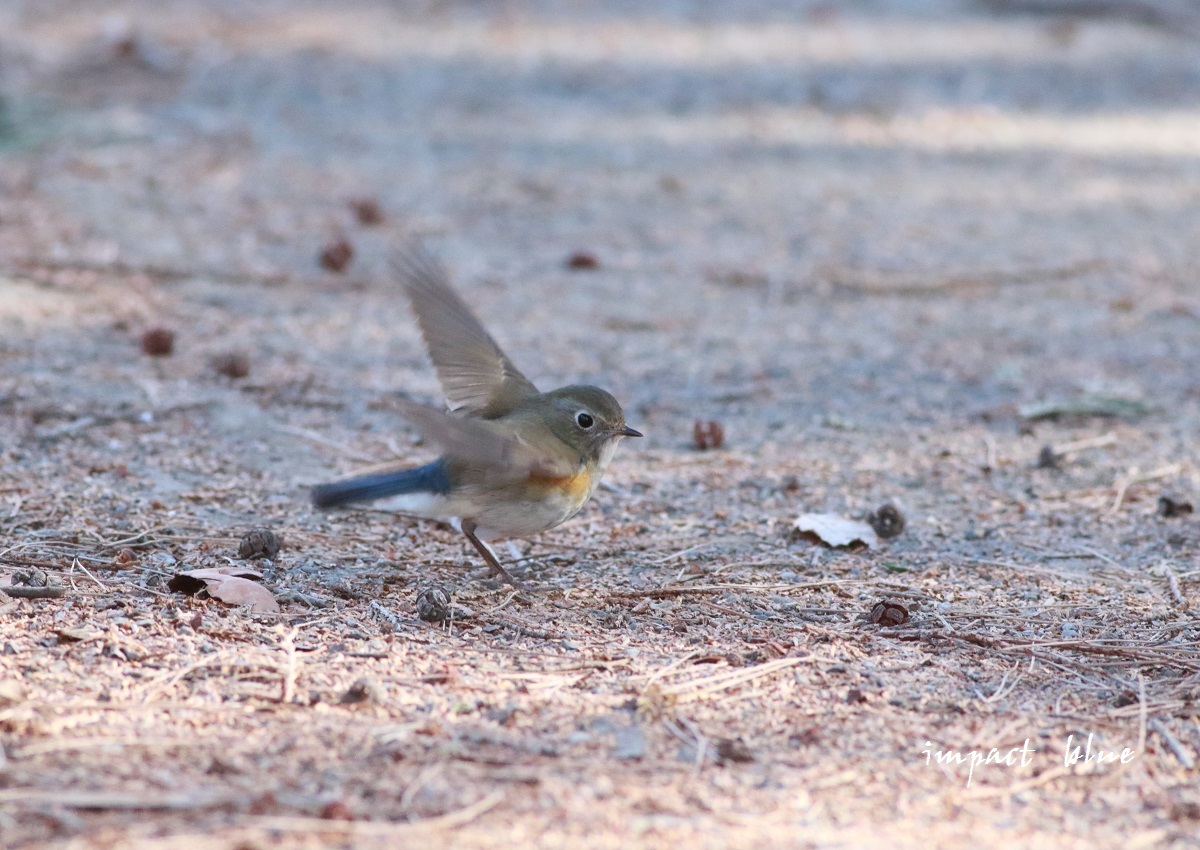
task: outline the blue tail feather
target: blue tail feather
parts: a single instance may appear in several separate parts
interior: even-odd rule
[[[320,508],[334,507],[353,502],[366,501],[410,493],[423,492],[442,494],[448,493],[451,488],[448,468],[444,458],[422,466],[403,470],[369,474],[339,482],[317,486],[313,490],[311,496],[314,506]]]

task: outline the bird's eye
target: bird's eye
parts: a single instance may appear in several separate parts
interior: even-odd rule
[[[576,414],[575,420],[578,426],[583,429],[590,429],[594,424],[594,418],[588,413],[582,411]]]

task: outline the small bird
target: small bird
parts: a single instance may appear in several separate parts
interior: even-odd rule
[[[500,563],[483,541],[500,538],[525,537],[553,528],[576,515],[594,492],[622,437],[639,437],[643,434],[627,426],[621,406],[609,392],[591,385],[572,385],[543,394],[518,370],[451,286],[443,266],[416,244],[395,255],[392,262],[411,303],[424,340],[452,414],[400,398],[400,411],[425,437],[442,448],[443,456],[424,466],[372,473],[314,488],[311,501],[320,509],[369,500],[406,514],[449,522],[463,533],[495,574],[516,587],[522,586]]]

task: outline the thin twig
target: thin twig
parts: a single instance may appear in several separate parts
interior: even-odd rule
[[[56,789],[52,790],[24,788],[0,789],[0,803],[20,802],[45,804],[70,808],[122,810],[185,810],[217,807],[236,801],[236,796],[226,792],[188,791],[162,793],[148,792],[98,791]]]
[[[1080,439],[1064,443],[1054,447],[1055,453],[1061,456],[1078,453],[1085,450],[1101,448],[1116,444],[1118,440],[1117,435],[1111,431],[1099,436]]]
[[[1023,675],[1020,671],[1020,663],[1018,660],[1012,670],[1005,671],[1000,682],[991,696],[983,698],[985,703],[990,703],[995,702],[1014,690],[1023,677]],[[1015,671],[1016,675],[1007,691],[1005,689],[1009,674]]]
[[[372,600],[369,604],[369,608],[377,620],[384,622],[394,631],[405,628],[407,624],[377,600]]]
[[[205,746],[212,742],[202,737],[178,738],[154,738],[142,737],[120,738],[90,737],[88,738],[56,738],[20,747],[12,752],[14,758],[25,759],[45,754],[101,749],[140,747],[158,749]]]
[[[1109,514],[1115,514],[1120,510],[1129,487],[1135,484],[1143,483],[1168,477],[1178,474],[1182,470],[1182,466],[1179,462],[1160,467],[1147,473],[1139,473],[1136,467],[1131,469],[1127,475],[1116,483],[1116,491],[1113,503],[1109,510]]]
[[[544,640],[566,640],[577,639],[579,636],[568,633],[556,633],[539,630],[526,625],[516,618],[507,615],[491,613],[477,619],[483,624],[493,624],[512,629],[523,636]]]
[[[717,674],[662,688],[663,694],[673,698],[679,702],[693,701],[755,680],[801,663],[812,663],[816,657],[790,657],[778,659],[751,667]]]
[[[1035,777],[998,788],[972,789],[966,791],[964,796],[971,799],[986,799],[998,797],[1007,797],[1024,791],[1043,786],[1059,779],[1069,777],[1076,774],[1069,768],[1060,766],[1045,771]]]
[[[627,599],[664,598],[692,594],[731,593],[754,593],[807,590],[844,585],[864,584],[868,583],[879,586],[887,586],[887,582],[870,582],[859,579],[831,579],[817,582],[763,585],[735,584],[703,585],[669,585],[642,590],[610,591],[608,595],[610,599]]]
[[[1145,754],[1145,748],[1147,728],[1147,704],[1144,678],[1139,671],[1137,675],[1139,708],[1139,734],[1137,750],[1139,755]]]
[[[299,629],[293,627],[280,641],[280,647],[285,653],[287,659],[283,677],[280,701],[285,704],[291,703],[294,699],[297,674],[297,654],[294,639]]]
[[[72,568],[78,566],[81,571],[86,575],[103,591],[108,592],[109,588],[105,585],[80,562],[78,557],[73,559]]]
[[[9,257],[7,263],[23,270],[40,269],[52,271],[94,272],[123,277],[138,275],[164,280],[182,280],[199,278],[224,283],[258,283],[268,285],[282,284],[291,279],[289,273],[282,271],[271,274],[253,274],[232,272],[214,268],[199,268],[193,269],[167,266],[149,263],[133,263],[121,261],[93,261],[82,259],[58,259],[41,256]]]
[[[983,437],[984,447],[985,448],[983,470],[986,474],[997,468],[997,455],[996,442],[993,436],[989,433],[985,433]]]
[[[1195,768],[1195,758],[1185,749],[1181,743],[1162,722],[1155,718],[1148,721],[1148,728],[1155,732],[1179,762],[1187,771]]]
[[[504,792],[498,790],[476,802],[461,809],[436,817],[404,823],[392,823],[365,821],[345,821],[305,817],[257,817],[249,820],[249,824],[270,830],[313,833],[334,833],[369,836],[391,836],[412,832],[436,829],[452,829],[469,823],[497,806],[505,797]]]
[[[720,537],[708,540],[702,543],[677,551],[648,563],[655,566],[664,564],[687,555],[732,542],[747,542],[747,537],[738,535]]]
[[[818,270],[818,274],[831,282],[834,286],[871,294],[910,296],[918,296],[964,289],[968,290],[1025,284],[1044,284],[1055,281],[1069,280],[1106,267],[1101,260],[1085,260],[1079,262],[1053,267],[1033,267],[1018,269],[962,272],[939,275],[893,274],[873,269],[869,270],[846,267],[825,267]]]
[[[1173,599],[1178,606],[1186,610],[1189,606],[1189,602],[1186,596],[1183,595],[1177,578],[1175,574],[1171,569],[1166,570],[1166,577],[1169,589]]]

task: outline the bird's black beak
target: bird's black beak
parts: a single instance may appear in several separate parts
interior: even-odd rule
[[[616,432],[618,435],[632,437],[640,437],[644,436],[642,433],[628,426],[623,429]]]

